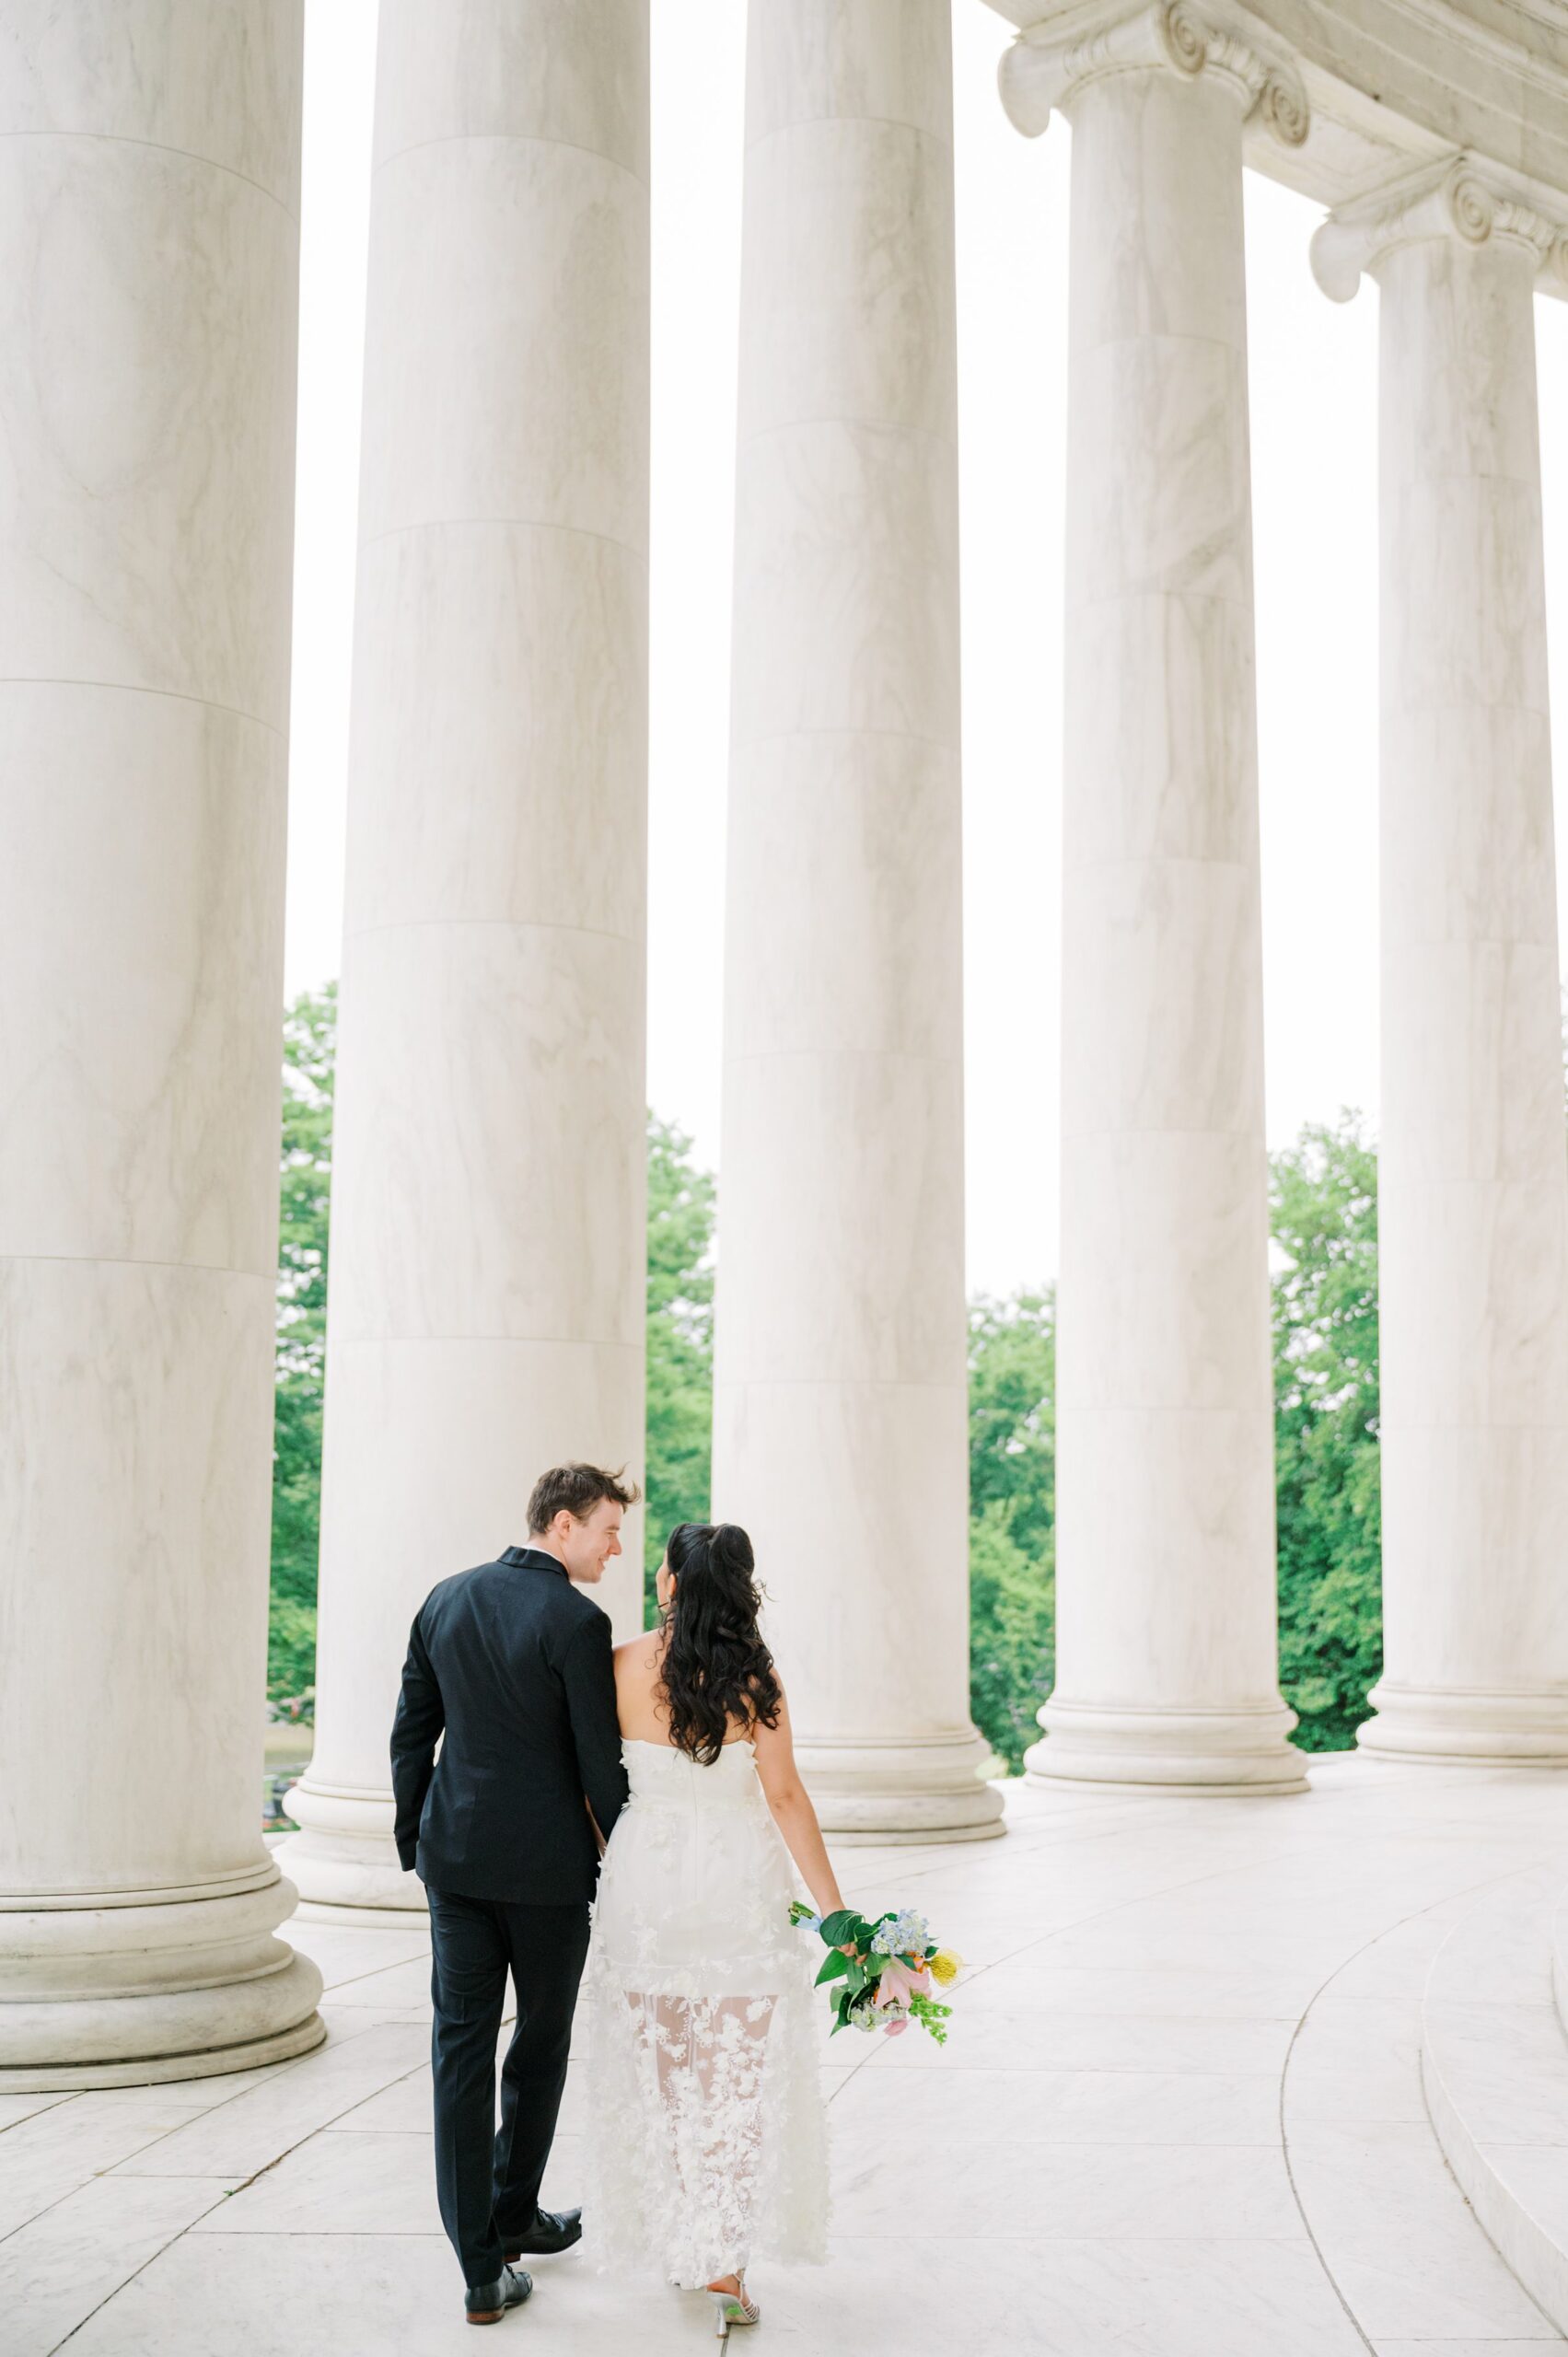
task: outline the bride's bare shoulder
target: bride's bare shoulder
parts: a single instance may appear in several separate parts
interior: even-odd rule
[[[617,1675],[635,1676],[641,1674],[651,1674],[657,1663],[660,1631],[654,1630],[621,1643],[612,1649]]]

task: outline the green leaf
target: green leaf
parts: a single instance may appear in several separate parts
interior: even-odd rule
[[[710,1502],[714,1179],[696,1160],[690,1137],[649,1112],[647,1147],[647,1234],[645,1585],[647,1620],[656,1615],[655,1581],[668,1533],[676,1523],[707,1520]]]
[[[319,1518],[325,1344],[335,1004],[335,984],[319,993],[305,993],[285,1010],[275,1358],[276,1375],[268,1692],[274,1700],[303,1698],[314,1685]]]
[[[846,1974],[849,1970],[850,1959],[838,1948],[828,1953],[819,1969],[814,1985],[819,1986]]]
[[[853,1910],[840,1910],[824,1917],[820,1928],[821,1936],[826,1944],[835,1947],[854,1940],[858,1932],[863,1932],[865,1928],[863,1921]]]

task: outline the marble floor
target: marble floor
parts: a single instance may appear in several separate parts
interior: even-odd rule
[[[914,1900],[969,1960],[950,2043],[840,2038],[822,2056],[834,2145],[834,2236],[825,2270],[753,2271],[768,2344],[898,2357],[912,2348],[1098,2357],[1534,2357],[1562,2338],[1499,2258],[1450,2172],[1428,2119],[1419,2050],[1422,1996],[1434,1956],[1458,1925],[1484,1950],[1490,1895],[1568,1882],[1568,1782],[1550,1775],[1385,1768],[1346,1758],[1319,1767],[1309,1796],[1238,1802],[1016,1789],[1003,1842],[843,1853],[845,1890],[864,1903]],[[297,2062],[231,2077],[71,2096],[0,2096],[0,2349],[17,2357],[428,2357],[469,2348],[457,2270],[438,2229],[430,2170],[425,1953],[419,1934],[308,1922],[294,1932],[328,1980],[329,2043]],[[537,2267],[533,2302],[497,2328],[545,2357],[663,2357],[712,2339],[704,2302],[592,2271],[591,2224],[584,2247]],[[574,2199],[582,2118],[570,2089],[545,2199]],[[1532,2132],[1568,2154],[1568,2115],[1548,2106]]]

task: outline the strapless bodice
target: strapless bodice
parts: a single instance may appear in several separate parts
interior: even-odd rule
[[[633,1806],[670,1807],[689,1812],[756,1804],[762,1799],[752,1742],[741,1738],[726,1745],[712,1764],[700,1763],[670,1745],[630,1737],[622,1742]]]

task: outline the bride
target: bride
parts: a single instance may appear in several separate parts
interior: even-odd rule
[[[737,1525],[681,1524],[671,1533],[658,1578],[659,1626],[615,1651],[617,1699],[631,1797],[614,1827],[601,1870],[580,2018],[586,2026],[589,2197],[607,2266],[651,2266],[674,2284],[715,2295],[718,2336],[760,2318],[744,2282],[751,2257],[819,2261],[825,2254],[826,2136],[818,2068],[819,1997],[811,1985],[820,1948],[790,1926],[791,1856],[820,1915],[843,1904],[812,1805],[796,1770],[785,1695],[758,1627],[760,1602],[750,1540]]]

